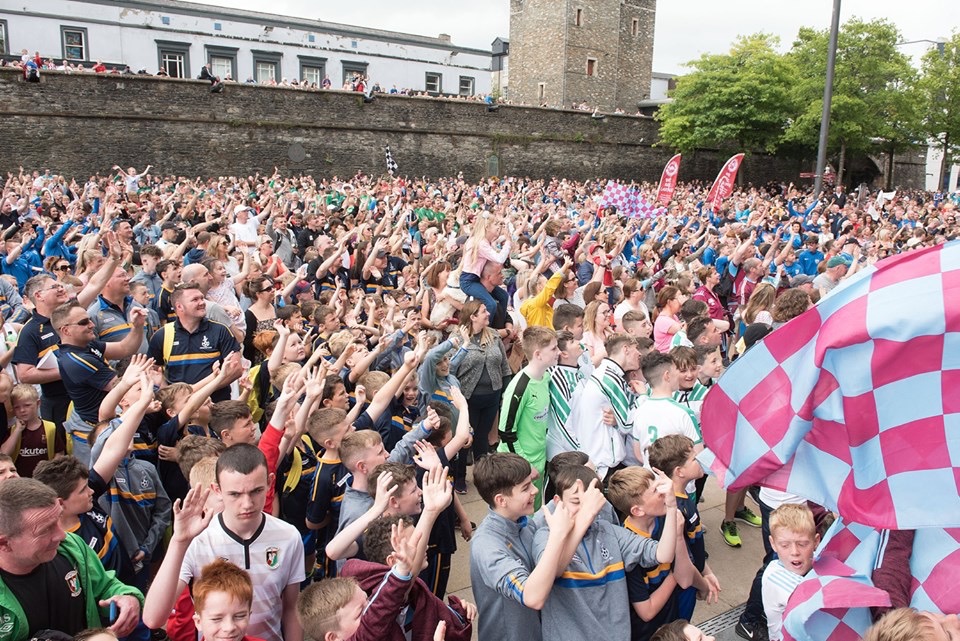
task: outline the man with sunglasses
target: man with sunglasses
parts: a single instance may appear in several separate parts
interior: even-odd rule
[[[51,314],[51,323],[61,338],[57,353],[60,375],[67,392],[73,403],[73,411],[64,423],[64,427],[73,442],[73,453],[85,466],[90,464],[90,446],[86,437],[99,421],[100,405],[119,380],[115,371],[109,366],[108,362],[122,359],[135,353],[142,344],[146,314],[144,309],[136,307],[130,309],[131,329],[120,342],[105,343],[97,338],[93,323],[86,309],[77,301],[71,301],[56,307]]]
[[[59,338],[50,322],[50,317],[56,307],[70,301],[70,293],[51,274],[43,273],[29,278],[24,288],[24,296],[33,303],[34,313],[21,330],[12,359],[19,382],[41,386],[40,417],[53,423],[62,430],[71,399],[62,381],[56,362],[48,359],[55,358],[59,345]],[[85,308],[93,303],[121,261],[121,249],[112,232],[106,232],[103,237],[109,251],[108,258],[83,289],[77,294],[76,301]],[[57,267],[66,264],[69,271],[69,261],[59,260]]]

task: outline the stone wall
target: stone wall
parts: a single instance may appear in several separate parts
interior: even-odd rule
[[[366,105],[358,93],[314,92],[246,85],[228,85],[224,94],[209,94],[206,83],[190,80],[166,80],[142,76],[99,76],[44,73],[41,84],[23,83],[18,72],[3,69],[0,78],[0,172],[15,171],[17,167],[46,168],[74,177],[109,171],[114,164],[142,168],[150,163],[158,172],[185,175],[222,175],[272,171],[275,166],[287,173],[309,173],[319,177],[351,175],[358,171],[375,174],[384,172],[383,146],[390,145],[402,174],[440,176],[462,173],[472,181],[489,174],[569,177],[573,179],[613,178],[656,181],[671,151],[652,147],[657,135],[657,123],[651,119],[622,116],[593,119],[589,113],[503,106],[491,114],[481,102],[382,96]],[[798,162],[753,154],[743,165],[743,179],[759,183],[774,179],[794,180],[801,168]],[[681,180],[713,180],[725,159],[710,151],[686,155],[681,170]]]
[[[605,111],[621,108],[629,113],[635,113],[639,102],[649,97],[650,92],[656,1],[650,0],[511,0],[510,44],[511,76],[509,93],[512,100],[528,104],[545,104],[556,107],[584,102]],[[542,101],[539,86],[542,82],[544,88]],[[589,73],[588,59],[593,61]]]

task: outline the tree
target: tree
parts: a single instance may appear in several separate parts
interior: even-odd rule
[[[915,143],[920,136],[918,95],[914,90],[916,75],[908,59],[897,47],[902,38],[894,23],[880,19],[867,22],[854,18],[843,25],[839,33],[830,124],[829,151],[839,153],[838,181],[842,182],[847,154],[880,150],[891,152]],[[785,141],[815,150],[819,137],[828,43],[828,31],[801,28],[788,56],[799,73],[794,92],[801,107],[786,133]]]
[[[661,123],[659,144],[684,152],[699,148],[717,148],[734,151],[764,150],[771,153],[776,151],[790,117],[795,109],[790,90],[791,79],[795,73],[790,62],[776,50],[779,40],[764,33],[739,38],[727,55],[706,54],[687,65],[695,71],[678,79],[672,102],[660,108],[656,117]]]
[[[954,33],[950,40],[946,41],[942,47],[933,48],[926,53],[922,60],[922,76],[918,84],[922,102],[923,129],[929,138],[939,141],[943,152],[943,160],[938,178],[938,190],[943,184],[943,174],[953,151],[957,150],[960,143],[960,33]]]

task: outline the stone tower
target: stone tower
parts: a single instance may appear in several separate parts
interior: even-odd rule
[[[513,102],[569,108],[575,103],[583,103],[610,112],[618,107],[631,114],[636,112],[638,102],[650,97],[656,0],[511,0],[508,98]]]

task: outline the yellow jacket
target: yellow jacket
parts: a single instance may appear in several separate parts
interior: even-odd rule
[[[521,303],[520,312],[527,322],[528,326],[541,326],[553,329],[552,322],[554,312],[552,302],[556,291],[564,279],[565,274],[564,270],[560,270],[549,279],[541,292],[537,295],[527,299]]]

